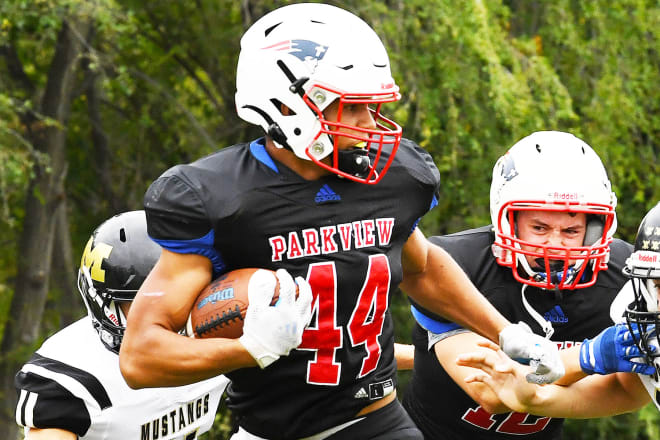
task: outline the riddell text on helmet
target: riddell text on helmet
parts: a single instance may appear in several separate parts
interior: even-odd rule
[[[578,193],[577,192],[569,193],[565,193],[555,192],[549,194],[550,198],[554,199],[555,200],[578,200],[580,197]]]
[[[655,263],[659,260],[658,259],[657,253],[653,252],[654,253],[644,253],[644,251],[638,251],[640,252],[635,252],[632,256],[633,260],[637,260],[641,262],[651,263]]]

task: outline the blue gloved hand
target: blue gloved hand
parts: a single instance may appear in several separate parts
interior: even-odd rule
[[[634,341],[639,338],[639,328],[634,328],[634,338],[626,324],[622,323],[607,328],[593,339],[585,339],[580,348],[580,367],[586,374],[608,374],[616,372],[630,372],[651,375],[655,373],[655,367],[644,363],[642,354]],[[631,359],[640,358],[638,362]],[[653,330],[650,326],[647,331]]]

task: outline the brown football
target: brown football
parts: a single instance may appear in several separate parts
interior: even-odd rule
[[[229,338],[234,339],[242,336],[244,319],[248,305],[248,284],[251,277],[259,268],[244,268],[227,272],[210,283],[198,296],[191,311],[187,325],[187,335],[196,338]],[[279,298],[279,283],[277,283],[272,305]]]

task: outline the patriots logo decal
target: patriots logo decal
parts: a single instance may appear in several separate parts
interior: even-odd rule
[[[503,178],[507,181],[509,181],[516,177],[518,174],[513,158],[507,153],[502,159],[501,168],[501,174]]]
[[[282,51],[290,54],[298,58],[304,62],[313,62],[314,65],[325,56],[328,46],[322,45],[313,41],[307,40],[285,40],[278,43],[262,48],[265,50],[269,50]]]

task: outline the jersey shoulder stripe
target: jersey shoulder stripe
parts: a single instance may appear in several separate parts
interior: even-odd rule
[[[54,380],[29,372],[20,371],[15,378],[16,389],[20,391],[18,403],[16,409],[16,421],[18,425],[25,427],[33,427],[43,429],[57,428],[72,432],[81,437],[85,435],[91,426],[91,416],[83,400]]]
[[[113,405],[104,385],[93,375],[85,371],[54,359],[48,358],[43,356],[36,352],[29,361],[26,366],[32,364],[53,372],[65,375],[74,379],[78,382],[85,388],[98,404],[100,409],[105,409]]]

